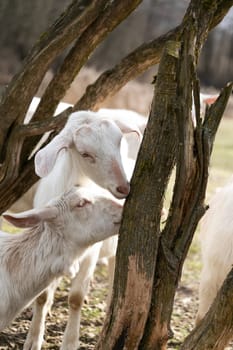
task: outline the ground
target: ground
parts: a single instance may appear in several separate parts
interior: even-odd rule
[[[196,238],[193,243],[184,267],[183,275],[176,294],[171,326],[172,324],[173,337],[169,342],[169,350],[179,349],[180,345],[187,334],[192,330],[195,320],[198,302],[198,279],[200,268],[200,254],[198,238]],[[82,312],[81,339],[81,350],[93,350],[98,339],[98,334],[102,326],[105,314],[105,303],[108,285],[107,280],[107,270],[106,266],[101,265],[97,267],[94,279],[91,284],[91,287],[87,302],[84,306]],[[68,315],[67,298],[69,287],[69,280],[64,279],[57,291],[55,297],[55,301],[51,311],[51,315],[47,316],[45,340],[43,349],[58,350],[61,343]],[[27,308],[4,332],[0,333],[0,350],[22,350],[32,315],[31,309]],[[229,346],[228,350],[233,350],[233,346]]]
[[[174,335],[169,344],[169,350],[179,349],[182,341],[194,326],[195,318],[198,302],[198,283],[201,266],[201,262],[198,230],[197,230],[187,258],[185,263],[181,280],[176,294],[171,326]],[[102,326],[105,314],[105,302],[107,294],[107,271],[106,266],[98,266],[94,279],[91,284],[91,288],[88,301],[84,306],[82,312],[81,337],[81,350],[92,350],[97,342],[98,336]],[[226,118],[221,123],[216,139],[210,167],[210,173],[207,194],[207,201],[216,188],[223,185],[233,173],[233,140],[232,136],[233,132],[233,120]],[[68,315],[67,298],[69,287],[69,280],[64,280],[57,291],[51,315],[47,317],[47,327],[43,349],[47,349],[58,350],[64,331]],[[22,349],[30,323],[30,319],[32,314],[30,308],[22,313],[7,329],[0,333],[0,350],[18,350]],[[233,346],[229,346],[228,350],[233,350]]]
[[[106,266],[100,265],[97,269],[94,280],[92,282],[90,291],[88,301],[84,306],[82,314],[81,339],[81,350],[89,350],[93,349],[97,341],[99,332],[103,323],[105,312],[105,303],[108,285],[107,280],[107,270]],[[187,264],[184,275],[184,281],[181,282],[177,292],[173,316],[172,329],[174,333],[174,337],[170,342],[169,349],[178,349],[181,342],[184,337],[193,327],[197,305],[197,281],[194,276],[196,271],[195,262],[192,261]],[[69,281],[65,279],[58,289],[55,296],[55,301],[50,316],[47,317],[47,327],[43,349],[49,349],[58,350],[61,342],[65,327],[68,314],[67,298],[69,287]],[[0,335],[0,349],[8,350],[12,349],[19,350],[23,348],[23,344],[30,324],[30,320],[32,313],[29,307],[3,332]],[[195,249],[192,253],[192,259],[197,252]]]

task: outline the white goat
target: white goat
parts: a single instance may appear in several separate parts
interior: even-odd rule
[[[36,156],[36,172],[45,178],[41,179],[35,196],[34,205],[40,206],[50,198],[59,194],[74,184],[96,187],[95,183],[107,189],[118,198],[126,197],[129,192],[129,184],[122,165],[122,156],[120,148],[123,132],[129,132],[136,131],[141,142],[141,133],[138,126],[133,120],[127,123],[123,120],[118,122],[117,117],[102,117],[101,114],[88,111],[80,111],[72,114],[63,130],[43,149]],[[109,266],[113,268],[117,240],[114,236],[110,241],[97,244],[90,248],[80,264],[79,272],[73,281],[69,296],[70,314],[62,345],[62,349],[76,349],[78,345],[79,335],[80,313],[83,302],[99,256],[112,258]],[[56,284],[53,284],[36,300],[32,323],[23,350],[40,349],[43,339],[45,317],[51,305]],[[123,146],[123,152],[127,151]],[[133,169],[129,169],[131,174]]]
[[[90,246],[95,243],[118,233],[121,218],[122,206],[116,201],[84,188],[73,188],[58,198],[50,201],[47,206],[17,214],[4,214],[5,219],[19,227],[29,227],[30,229],[18,234],[8,234],[0,231],[0,330],[4,329],[22,309],[26,306],[54,280],[63,275],[74,277],[79,268],[79,261]]]
[[[39,104],[41,99],[38,97],[33,97],[32,101],[29,107],[26,115],[24,121],[25,124],[28,124],[30,121]],[[60,102],[57,107],[55,111],[54,116],[58,115],[60,113],[69,107],[72,107],[72,105],[68,103],[62,102]]]
[[[199,306],[196,319],[197,324],[202,319],[207,312],[223,282],[232,266],[233,260],[233,218],[232,214],[233,210],[233,178],[230,183],[219,189],[210,201],[209,208],[205,214],[201,222],[200,238],[202,251],[202,259],[203,265],[200,282],[199,291]]]
[[[82,152],[83,158],[80,158],[80,144],[72,141],[71,133],[75,139],[75,123],[67,130],[63,134],[63,142],[59,143],[58,151],[51,156],[51,150],[47,147],[45,153],[42,152],[42,164],[39,164],[40,169],[38,173],[43,175],[52,168],[55,161],[56,165],[49,177],[50,180],[43,179],[35,199],[35,204],[43,202],[45,194],[51,195],[51,191],[55,194],[59,193],[61,187],[66,188],[67,184],[81,183],[89,181],[88,177],[101,186],[109,189],[115,196],[119,197],[119,193],[115,192],[105,185],[104,180],[107,174],[108,182],[116,170],[113,166],[108,173],[107,169],[102,168],[101,171],[97,168],[96,177],[93,178],[94,173],[93,169],[94,165],[92,154],[96,154],[99,144],[100,150],[99,154],[104,153],[112,143],[112,137],[115,133],[114,130],[109,130],[108,136],[108,140],[105,144],[102,133],[100,131],[101,139],[95,136],[98,129],[92,122],[94,117],[98,120],[97,125],[104,119],[111,120],[120,127],[122,131],[135,131],[139,134],[144,131],[147,120],[143,117],[134,112],[125,110],[118,110],[102,109],[98,111],[98,117],[90,112],[86,112],[82,119],[79,111],[79,115],[75,114],[78,118],[80,127],[84,133],[78,132],[84,142],[85,152]],[[69,299],[70,310],[70,314],[63,341],[62,349],[76,349],[78,345],[81,306],[88,289],[89,282],[93,274],[98,258],[109,257],[110,283],[113,277],[115,257],[115,251],[117,243],[116,237],[111,239],[93,247],[91,254],[87,255],[81,266],[78,274],[72,283]],[[43,337],[44,329],[44,320],[47,312],[51,305],[54,290],[51,288],[47,290],[47,299],[45,292],[35,305],[36,312],[34,315],[30,331],[27,338],[24,349],[40,349]],[[129,156],[133,158],[133,162],[128,160],[124,162],[125,157],[123,156],[124,165],[131,168],[128,178],[129,179],[133,170],[134,164],[140,144],[140,139],[134,138],[133,143],[128,138],[129,150]],[[69,151],[64,155],[60,149],[69,147],[66,142],[70,136],[70,146]],[[97,157],[101,160],[99,164],[100,169],[103,162],[103,157]],[[79,159],[74,154],[75,149],[73,144],[74,142]],[[115,144],[114,148],[119,150],[119,145]],[[56,157],[59,152],[59,158],[56,162]],[[122,153],[126,153],[125,145]],[[128,194],[126,190],[122,197]],[[93,126],[90,131],[88,126]],[[57,174],[61,174],[57,180]],[[82,161],[86,163],[83,167]],[[56,141],[52,147],[56,146]],[[85,170],[83,175],[81,170]]]
[[[10,211],[15,212],[19,212],[29,210],[33,207],[33,203],[35,194],[38,186],[38,182],[37,182],[18,200],[11,206]],[[41,100],[39,97],[33,97],[32,101],[29,107],[24,120],[24,123],[27,124],[29,123]],[[58,115],[60,113],[69,107],[72,107],[72,105],[64,102],[60,102],[57,107],[55,111],[54,116]],[[46,139],[50,132],[46,132],[42,140],[46,140]],[[0,220],[0,227],[2,226]]]
[[[66,130],[66,138],[64,131],[63,136],[63,141],[59,140],[57,150],[51,157],[51,149],[47,148],[47,155],[40,166],[41,175],[45,175],[52,167],[56,161],[56,165],[49,177],[43,179],[39,187],[35,200],[35,206],[38,203],[44,203],[44,197],[55,195],[66,189],[68,185],[77,184],[86,184],[89,178],[98,183],[99,185],[109,189],[115,196],[122,197],[126,196],[129,189],[128,184],[123,190],[122,194],[117,193],[104,183],[107,173],[108,183],[112,174],[118,172],[112,167],[108,173],[107,169],[102,168],[103,157],[97,156],[93,163],[92,153],[95,155],[98,150],[98,145],[104,145],[100,150],[99,154],[103,153],[105,159],[107,158],[104,151],[108,149],[110,144],[112,144],[112,137],[115,133],[113,129],[104,135],[108,140],[105,144],[101,130],[100,133],[102,138],[98,137],[95,139],[98,129],[92,122],[97,119],[96,125],[99,125],[100,121],[104,119],[111,120],[120,127],[121,131],[135,131],[139,134],[144,131],[147,120],[143,117],[134,112],[125,110],[102,109],[98,111],[98,117],[91,112],[81,112],[87,114],[79,119],[79,123],[74,122],[73,126]],[[70,308],[70,315],[63,341],[62,349],[76,349],[78,345],[79,334],[80,312],[83,301],[88,288],[89,282],[93,274],[98,257],[109,257],[110,279],[113,275],[114,263],[114,258],[117,241],[115,237],[93,248],[92,254],[86,256],[78,274],[72,284],[69,300]],[[30,331],[27,338],[24,349],[40,349],[43,337],[44,327],[43,325],[46,314],[52,302],[53,288],[47,289],[47,301],[45,292],[35,305],[36,314],[34,315]],[[129,147],[129,156],[135,159],[130,163],[129,158],[125,164],[123,156],[124,165],[131,168],[129,178],[133,170],[134,164],[140,144],[140,139],[134,138],[133,144],[131,140],[127,140]],[[82,132],[77,132],[81,137],[81,141],[86,141],[83,146],[87,149],[81,154],[78,144],[74,143],[75,135],[75,127],[82,129]],[[114,143],[115,150],[119,151],[119,144]],[[101,159],[100,163],[94,166],[96,160]],[[126,154],[126,149],[124,145],[122,153]],[[62,148],[69,149],[69,151],[59,150]],[[36,105],[40,101],[36,99]],[[75,113],[77,117],[82,115]],[[96,166],[97,172],[93,170]],[[31,109],[35,109],[35,104]],[[52,147],[56,146],[56,141]],[[36,327],[39,323],[40,327]]]
[[[133,111],[125,110],[101,109],[96,113],[88,111],[80,119],[76,129],[88,124],[90,124],[93,135],[98,132],[102,133],[99,126],[101,120],[107,119],[107,120],[111,121],[119,127],[123,133],[121,141],[121,148],[122,160],[124,163],[124,167],[131,168],[131,174],[133,170],[132,164],[130,166],[126,163],[133,163],[125,157],[127,155],[135,161],[138,150],[140,146],[141,138],[141,133],[143,133],[147,122],[146,118]],[[10,211],[17,212],[31,209],[33,206],[34,197],[40,182],[37,182],[17,201],[11,206]],[[25,118],[25,123],[29,122],[40,101],[40,98],[34,97]],[[55,112],[55,116],[72,105],[62,102],[58,106]],[[111,144],[111,134],[112,130],[106,128],[105,136],[106,140],[105,146],[108,148]],[[88,139],[88,135],[82,135],[80,130],[80,137],[86,138],[86,144],[93,141]],[[87,179],[91,177],[89,174],[90,166],[84,175]],[[94,132],[95,125],[93,122],[95,118],[97,121],[98,128]],[[96,155],[100,161],[103,157],[98,157],[102,149],[98,153],[98,148]],[[129,134],[134,131],[140,136]],[[72,130],[71,122],[69,130]],[[77,117],[77,119],[80,115],[80,111]],[[110,142],[108,147],[108,138]],[[104,187],[102,182],[100,186]],[[112,147],[116,147],[115,143]],[[118,150],[120,145],[117,145]],[[94,139],[95,135],[91,138]],[[95,167],[98,168],[99,164]],[[128,174],[127,173],[129,179],[129,172]],[[117,149],[117,154],[119,153]]]
[[[200,93],[200,116],[204,116],[205,111],[207,106],[209,106],[215,102],[218,97],[218,95],[208,94]],[[195,107],[194,100],[193,98],[192,107],[192,111],[191,109],[193,123],[196,128],[196,118]]]
[[[101,108],[98,112],[101,118],[106,118],[118,123],[118,126],[122,125],[131,127],[131,125],[135,125],[140,131],[142,133],[144,132],[147,122],[147,118],[141,115],[136,112],[130,110],[120,109],[109,109]],[[130,134],[125,134],[122,140],[122,144],[124,144],[122,153],[135,161],[140,145],[140,139],[136,138]],[[28,210],[33,207],[33,200],[38,186],[37,182],[31,189],[17,201],[12,205],[11,210],[15,212],[26,210]],[[205,110],[206,106],[212,104],[216,99],[218,95],[200,93],[200,98],[201,114],[203,114]],[[39,105],[40,99],[39,97],[34,97],[30,105],[25,118],[25,123],[29,122],[38,105]],[[55,116],[60,113],[67,108],[73,105],[64,102],[60,102],[55,112]],[[195,107],[193,102],[192,111],[192,116],[195,124],[196,124],[195,117]],[[128,153],[127,155],[126,147],[128,147]],[[125,138],[127,142],[123,142]],[[127,166],[128,159],[127,158],[126,165]],[[132,171],[133,169],[132,165],[131,167]]]

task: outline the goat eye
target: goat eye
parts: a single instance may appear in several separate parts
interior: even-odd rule
[[[96,162],[95,161],[94,155],[93,157],[91,154],[85,152],[81,154],[82,158],[87,159],[92,163]]]
[[[76,207],[81,208],[91,203],[92,202],[86,199],[83,199],[78,202],[80,203],[77,203]]]

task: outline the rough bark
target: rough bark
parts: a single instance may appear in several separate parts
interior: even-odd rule
[[[96,81],[94,84],[88,86],[86,92],[80,100],[74,105],[74,110],[91,108],[92,109],[98,109],[99,104],[103,102],[105,98],[113,95],[130,80],[133,79],[152,66],[159,63],[163,49],[167,41],[174,40],[179,37],[180,31],[180,27],[178,26],[164,35],[140,46],[124,58],[113,68],[104,72]]]
[[[48,143],[64,125],[70,112],[70,108],[61,114],[56,119],[38,123],[36,122],[29,125],[16,125],[11,133],[11,137],[7,144],[8,150],[5,160],[2,166],[0,164],[0,169],[4,175],[4,177],[0,178],[0,213],[4,212],[38,180],[38,176],[35,174],[34,167],[34,156],[28,159],[21,169],[19,166],[20,162],[19,158],[20,152],[19,152],[22,148],[23,140],[27,137],[31,137],[45,132],[52,129],[55,131],[50,136],[47,141]]]
[[[111,31],[125,18],[129,15],[129,13],[143,0],[132,0],[127,2],[118,1],[108,2],[102,10],[100,7],[98,16],[84,32],[79,37],[66,57],[59,70],[49,84],[43,95],[39,105],[33,117],[34,122],[52,116],[59,102],[63,97],[80,70],[96,47],[104,38]],[[33,147],[35,140],[33,139],[27,142],[23,150],[24,157],[27,157]]]
[[[198,222],[205,211],[204,199],[208,176],[208,165],[215,135],[229,97],[232,91],[232,83],[223,90],[223,91],[215,105],[212,106],[211,111],[207,113],[205,121],[196,128],[194,143],[191,147],[194,151],[188,150],[191,140],[179,138],[179,144],[182,145],[180,151],[180,156],[177,165],[176,181],[174,189],[173,200],[171,205],[167,222],[160,239],[153,288],[151,308],[144,337],[140,345],[139,349],[166,349],[167,341],[171,335],[170,330],[170,320],[172,312],[175,294],[178,284],[184,262]],[[179,128],[179,136],[184,136],[182,128]]]
[[[164,55],[165,59],[160,62],[159,71],[151,113],[133,178],[131,194],[126,203],[117,252],[117,264],[114,283],[114,291],[111,306],[98,344],[96,349],[133,349],[166,349],[167,341],[169,337],[169,327],[175,293],[185,258],[198,222],[205,211],[204,200],[205,192],[208,176],[208,169],[209,159],[215,134],[227,101],[231,93],[232,85],[226,88],[214,106],[215,110],[214,118],[210,119],[207,114],[203,122],[197,112],[197,125],[195,129],[191,117],[192,92],[194,89],[195,101],[199,106],[199,90],[196,75],[196,66],[201,48],[215,20],[215,15],[221,8],[221,1],[191,1],[179,32],[180,41],[176,40],[172,45],[181,47],[176,54],[168,49]],[[160,235],[159,219],[162,203],[162,199],[170,172],[176,158],[176,178],[172,203],[164,230]],[[173,68],[165,66],[169,56],[174,59]],[[171,146],[178,137],[178,143],[177,156]],[[173,75],[167,81],[165,71],[172,71]],[[167,159],[164,163],[164,145],[166,145]],[[172,123],[174,112],[176,116],[176,124]],[[140,207],[140,218],[136,215]],[[215,124],[209,123],[213,119]],[[171,128],[164,127],[170,124]],[[148,315],[147,323],[144,322]],[[127,275],[123,274],[127,270]]]
[[[0,107],[0,111],[4,118],[1,123],[0,136],[0,193],[5,199],[1,201],[0,212],[4,211],[28,189],[37,180],[31,165],[31,176],[28,176],[28,171],[27,156],[30,150],[34,148],[38,139],[35,135],[30,137],[30,146],[25,147],[22,153],[22,148],[25,138],[21,132],[21,141],[20,143],[14,131],[15,124],[21,124],[32,97],[40,84],[46,70],[57,55],[61,53],[63,49],[77,37],[77,32],[81,41],[90,33],[93,23],[94,29],[102,21],[97,18],[100,11],[105,8],[106,1],[87,1],[82,0],[72,3],[68,9],[59,19],[40,40],[35,46],[27,59],[24,67],[21,72],[15,77],[3,96]],[[180,28],[178,27],[172,31],[161,37],[147,44],[143,45],[125,58],[113,69],[103,74],[94,85],[89,88],[81,100],[77,102],[75,109],[96,108],[100,102],[120,89],[126,82],[142,72],[152,65],[159,62],[162,50],[167,39],[175,39],[179,36]],[[53,103],[54,93],[55,89],[59,87],[63,80],[67,83],[66,76],[63,72],[63,78],[59,79],[56,84],[54,82],[52,91],[43,102],[43,105],[51,105],[53,110],[58,100],[55,96],[56,103]],[[37,116],[40,118],[42,114],[45,116],[50,117],[51,110],[41,106]],[[217,15],[217,20],[214,17],[211,27],[219,18],[224,15],[227,9],[224,9],[225,12],[216,10]],[[127,2],[127,11],[134,8],[138,0]],[[65,121],[62,117],[63,125],[59,119],[54,134],[64,125]],[[6,173],[11,174],[8,178],[11,178],[10,185],[7,186]],[[106,7],[106,13],[109,13],[109,8],[115,9],[114,5],[111,7]],[[119,1],[116,1],[116,8],[120,9]],[[12,193],[10,189],[13,185],[16,190]],[[11,157],[11,152],[15,157]],[[20,184],[23,180],[24,185]],[[8,145],[12,145],[13,149]],[[100,27],[101,36],[102,32]]]
[[[104,73],[75,106],[74,110],[81,108],[96,108],[98,102],[113,94],[129,80],[160,60],[162,50],[169,38],[157,78],[151,112],[132,182],[132,191],[126,202],[117,255],[117,266],[114,284],[114,294],[107,320],[97,349],[165,349],[168,337],[169,326],[174,296],[184,260],[198,221],[204,211],[204,196],[207,177],[208,162],[216,130],[231,90],[231,86],[226,88],[217,102],[207,113],[203,123],[197,112],[197,126],[194,130],[190,115],[192,93],[193,89],[198,112],[198,102],[199,90],[195,75],[195,69],[201,48],[210,29],[219,22],[232,4],[230,0],[192,0],[183,22],[180,26],[158,39],[143,45],[125,58],[113,69]],[[65,111],[56,121],[48,119],[41,123],[41,116],[50,117],[57,104],[72,80],[71,67],[78,71],[93,49],[140,1],[97,1],[75,1],[34,47],[21,72],[12,82],[3,97],[0,107],[0,112],[3,116],[0,134],[0,212],[6,209],[37,180],[33,171],[33,158],[26,160],[28,151],[22,155],[22,146],[26,137],[31,137],[29,151],[33,148],[36,139],[34,136],[52,128],[56,133],[64,124],[70,110]],[[51,83],[31,124],[24,126],[22,124],[26,110],[47,69],[55,57],[75,39],[76,42],[66,59],[60,71]],[[167,185],[175,160],[177,164],[173,201],[166,224],[161,236],[160,223],[160,215]],[[85,50],[86,42],[94,28],[96,32],[89,47]],[[228,329],[222,328],[219,334],[220,338],[225,333],[230,334]],[[103,18],[108,22],[103,29]],[[81,57],[76,56],[78,51],[82,52]],[[120,16],[113,19],[115,12]],[[108,16],[113,21],[107,21]],[[77,67],[72,66],[76,61]]]
[[[141,0],[131,0],[127,2],[127,7],[124,1],[114,1],[109,4],[107,0],[95,1],[81,0],[73,2],[48,31],[35,46],[25,62],[23,69],[13,80],[5,92],[0,105],[0,113],[3,115],[0,132],[0,193],[1,197],[0,212],[5,210],[25,192],[29,189],[36,180],[36,176],[33,172],[32,162],[28,161],[28,157],[38,140],[38,138],[31,135],[36,135],[35,128],[35,124],[26,128],[20,128],[31,100],[52,60],[67,46],[75,39],[82,38],[80,42],[80,52],[82,52],[82,47],[89,47],[83,40],[84,36],[87,40],[94,27],[96,31],[92,46],[90,45],[92,51],[99,41],[103,40],[104,36],[111,30],[133,10]],[[73,77],[67,78],[70,72],[63,72],[62,79],[58,79],[60,84],[63,88],[59,89],[57,84],[53,85],[52,93],[46,95],[41,104],[45,106],[38,111],[36,120],[44,117],[51,117],[49,107],[47,114],[45,105],[50,106],[54,109],[59,101],[54,93],[54,89],[64,92],[64,83],[67,88]],[[65,119],[71,110],[62,113],[61,118],[56,118],[57,124],[51,123],[46,124],[52,126],[57,133],[64,125]],[[22,148],[26,137],[30,136],[29,147]],[[80,68],[87,56],[86,50],[79,64]],[[115,21],[111,21],[107,20],[107,15]],[[28,176],[29,167],[31,170],[31,177]],[[19,129],[21,130],[20,135],[16,136]],[[105,19],[105,25],[103,26],[103,19]],[[17,190],[12,192],[12,187]],[[63,64],[67,67],[67,61]],[[114,17],[114,11],[116,11],[116,16]],[[104,12],[106,16],[102,17]],[[83,32],[87,33],[82,36]]]
[[[35,74],[36,69],[40,70],[44,57],[43,58],[37,43],[32,51],[34,53],[27,59],[27,63],[20,74],[14,79],[6,92],[1,104],[0,109],[4,114],[7,121],[8,129],[3,127],[0,130],[0,145],[2,143],[2,149],[0,146],[0,192],[1,196],[0,207],[0,213],[6,210],[12,204],[36,182],[37,177],[34,173],[33,162],[27,163],[25,153],[27,154],[36,146],[38,139],[37,134],[34,129],[34,124],[29,124],[25,135],[22,133],[25,128],[21,128],[20,139],[10,124],[14,123],[17,132],[20,128],[20,125],[34,93],[31,84],[38,86],[42,78],[43,74],[39,73]],[[147,44],[143,45],[129,55],[118,65],[109,72],[104,73],[96,83],[88,89],[81,100],[75,105],[74,110],[81,109],[95,109],[98,105],[98,101],[102,102],[104,99],[118,91],[128,80],[132,79],[152,65],[159,62],[163,46],[169,38],[177,36],[179,32],[179,28],[175,28],[173,32],[170,32],[163,36]],[[60,118],[56,118],[56,122],[47,123],[47,126],[52,125],[53,127],[54,135],[64,126],[67,116],[72,110],[67,110],[61,114]],[[45,44],[42,37],[42,43],[39,43],[42,49],[42,53],[47,52],[47,58],[52,54],[49,43]],[[23,142],[30,134],[30,147],[27,146],[23,154],[22,149]],[[53,104],[53,93],[47,97],[47,105]],[[18,93],[26,84],[30,87],[24,91],[25,97]],[[51,30],[57,32],[55,23]],[[67,29],[64,33],[65,37],[70,33]],[[8,110],[7,109],[12,103],[12,108]],[[55,37],[55,42],[61,43]],[[42,129],[38,129],[38,136]],[[20,108],[16,108],[18,102]],[[41,114],[46,112],[44,108]],[[8,116],[7,111],[12,113]],[[34,64],[38,62],[38,67]],[[46,131],[52,129],[48,127]],[[45,99],[43,103],[45,107]],[[2,141],[6,138],[6,142]],[[87,11],[89,14],[89,7]]]
[[[177,97],[178,105],[177,110],[178,140],[179,144],[173,200],[170,209],[168,219],[160,240],[153,286],[153,291],[150,312],[145,333],[139,348],[144,349],[165,349],[169,335],[170,321],[175,293],[181,273],[184,260],[186,256],[199,220],[205,211],[204,201],[208,175],[209,159],[216,131],[224,111],[226,102],[231,94],[232,86],[226,88],[214,107],[218,109],[218,113],[212,113],[215,125],[210,123],[208,114],[202,124],[201,119],[197,117],[197,125],[194,133],[190,110],[191,110],[192,86],[196,86],[196,66],[201,48],[206,38],[217,7],[217,3],[197,2],[191,2],[184,20],[184,30],[182,36],[182,46],[180,63],[178,68]],[[199,95],[197,90],[195,96]]]
[[[88,65],[94,65],[97,69],[102,71],[109,68],[118,63],[119,60],[144,42],[151,40],[155,37],[164,33],[174,27],[180,22],[185,11],[189,3],[189,0],[178,1],[168,0],[143,0],[136,10],[112,32],[90,57],[88,61]],[[10,78],[8,74],[15,74],[19,69],[24,58],[34,43],[48,26],[52,23],[71,1],[65,0],[50,0],[49,2],[45,0],[26,0],[22,3],[16,0],[7,1],[3,0],[0,3],[0,43],[1,53],[0,66],[6,69],[7,73],[3,79],[8,83]],[[208,67],[204,64],[203,59],[199,64],[201,77],[210,75],[213,82],[217,73],[220,87],[227,81],[227,72],[231,72],[231,68],[224,64],[225,60],[230,56],[227,46],[231,44],[227,37],[219,39],[225,42],[220,45],[221,49],[221,58],[218,62],[218,72],[216,70],[216,57],[219,54],[210,49],[212,59],[208,59]],[[58,58],[53,66],[58,67],[62,60]],[[151,79],[150,72],[142,76]],[[222,84],[220,82],[224,77],[225,79]],[[222,31],[218,31],[217,36]]]
[[[0,45],[1,53],[7,47],[12,49],[20,58],[24,58],[37,39],[46,28],[53,23],[53,20],[57,18],[62,11],[67,7],[70,2],[69,0],[24,0],[23,3],[17,0],[13,0],[10,2],[7,0],[1,0],[0,7]]]
[[[15,76],[3,95],[0,107],[0,115],[4,115],[1,125],[0,144],[0,160],[2,160],[5,148],[2,147],[6,140],[7,132],[16,119],[19,124],[24,120],[24,116],[33,96],[38,88],[44,75],[54,58],[59,54],[75,39],[77,39],[87,27],[97,17],[100,10],[107,2],[106,0],[96,1],[80,0],[73,2],[67,10],[54,24],[47,33],[44,33],[40,40],[34,47],[31,53],[27,58],[21,72]]]
[[[136,165],[136,169],[131,182],[131,192],[125,203],[124,216],[120,232],[117,254],[117,259],[120,263],[116,271],[113,297],[108,320],[105,324],[97,349],[137,349],[143,334],[150,305],[154,270],[160,233],[160,214],[162,209],[164,194],[174,163],[174,158],[176,143],[175,132],[175,111],[176,67],[177,43],[169,42],[160,65],[151,112],[139,156],[139,160]],[[128,273],[124,274],[127,268]]]

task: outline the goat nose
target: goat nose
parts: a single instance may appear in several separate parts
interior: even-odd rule
[[[123,185],[119,186],[116,188],[117,192],[121,193],[122,194],[127,196],[128,195],[130,191],[130,187],[129,182],[127,185]]]

